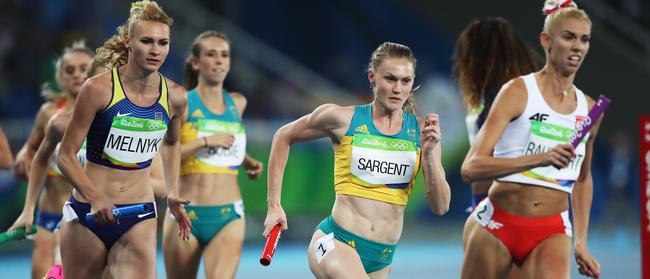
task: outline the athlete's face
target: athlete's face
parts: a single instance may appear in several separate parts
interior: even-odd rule
[[[199,58],[192,61],[192,67],[199,72],[199,77],[204,81],[213,84],[223,83],[230,69],[230,46],[224,39],[217,37],[208,37],[200,41],[200,53]]]
[[[139,21],[134,28],[133,32],[127,43],[130,50],[129,56],[129,60],[135,63],[140,67],[148,71],[157,71],[161,66],[168,54],[170,37],[169,26],[163,23],[148,21]]]
[[[408,58],[388,58],[374,70],[369,71],[368,78],[373,88],[375,100],[389,110],[394,111],[402,108],[402,107],[407,100],[411,93],[414,81],[415,75],[413,63]]]
[[[585,58],[589,50],[590,42],[591,25],[583,20],[572,18],[564,18],[556,29],[551,31],[551,34],[542,33],[540,37],[543,47],[548,50],[547,59],[547,63],[550,63],[560,73],[564,75],[569,75],[574,74],[578,70]]]
[[[87,53],[79,51],[74,51],[64,55],[61,61],[59,83],[64,91],[72,95],[72,97],[76,97],[80,90],[85,78],[85,72],[92,58]]]

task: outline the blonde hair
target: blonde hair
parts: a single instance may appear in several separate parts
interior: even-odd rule
[[[230,45],[230,41],[227,35],[223,33],[216,31],[212,30],[208,30],[201,33],[195,38],[192,44],[189,55],[186,59],[184,67],[184,84],[185,88],[189,90],[195,88],[198,84],[198,71],[192,68],[192,59],[200,59],[201,47],[201,42],[205,39],[213,37],[219,38],[223,40]]]
[[[410,48],[407,46],[401,44],[390,42],[385,42],[380,45],[377,48],[371,55],[368,67],[368,71],[374,71],[386,60],[390,58],[407,58],[413,65],[413,70],[415,71],[417,61]],[[419,87],[419,86],[411,91],[409,96],[407,100],[404,104],[402,108],[406,111],[415,114],[415,102],[413,94]]]
[[[63,57],[68,54],[76,52],[86,53],[90,58],[94,57],[95,53],[91,49],[86,46],[84,38],[79,40],[75,41],[69,46],[64,48],[63,52],[53,63],[55,71],[55,82],[54,86],[48,82],[43,83],[41,86],[41,95],[48,101],[57,102],[61,100],[64,96],[61,92],[57,92],[54,87],[60,88],[60,81],[62,70]]]
[[[543,30],[546,34],[551,34],[556,31],[561,22],[566,18],[572,18],[585,21],[591,26],[592,22],[584,10],[578,8],[577,4],[572,1],[550,0],[546,0],[543,10],[547,15],[545,19]]]
[[[156,2],[147,0],[132,3],[129,17],[126,22],[126,23],[118,27],[115,34],[105,42],[103,46],[97,49],[97,55],[101,61],[105,61],[105,66],[110,69],[122,66],[126,64],[128,60],[128,49],[126,43],[127,38],[132,38],[133,32],[136,25],[139,21],[146,21],[163,23],[171,27],[173,22],[172,18],[168,16]]]

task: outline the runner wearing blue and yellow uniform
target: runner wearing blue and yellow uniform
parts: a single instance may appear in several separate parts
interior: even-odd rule
[[[154,1],[140,1],[132,4],[129,18],[126,23],[118,28],[117,33],[99,48],[97,56],[112,70],[95,76],[86,81],[77,99],[72,117],[63,137],[57,163],[74,188],[69,200],[64,207],[64,221],[61,228],[61,254],[66,278],[101,278],[105,268],[112,278],[155,278],[156,246],[156,212],[152,210],[133,216],[126,216],[117,220],[112,213],[113,208],[133,204],[147,204],[153,209],[154,193],[150,176],[152,162],[157,153],[161,152],[167,187],[167,204],[181,225],[179,237],[188,238],[190,222],[182,206],[190,201],[178,199],[178,173],[180,162],[180,124],[187,102],[185,89],[161,75],[158,71],[169,52],[171,18]],[[76,152],[82,145],[85,137],[87,144],[87,165],[82,170],[76,159]],[[87,222],[84,216],[91,212],[95,222]]]
[[[242,164],[250,178],[256,179],[263,169],[262,163],[246,155],[246,135],[242,120],[242,115],[246,107],[246,99],[242,94],[230,92],[223,89],[223,83],[230,68],[230,45],[226,35],[213,31],[206,31],[197,36],[192,46],[191,54],[187,61],[185,87],[194,89],[188,92],[188,104],[181,132],[181,180],[180,197],[191,200],[193,204],[184,206],[192,223],[191,236],[186,243],[176,237],[177,223],[171,218],[165,218],[164,237],[164,258],[168,278],[196,278],[201,257],[204,257],[206,278],[234,278],[240,258],[244,237],[245,224],[243,204],[237,180],[238,170]]]
[[[49,177],[53,176],[65,179],[56,162],[61,140],[64,132],[68,125],[72,114],[72,110],[77,94],[71,94],[72,99],[70,107],[59,110],[56,114],[52,116],[46,128],[46,132],[45,137],[35,154],[30,173],[28,183],[28,188],[24,208],[20,218],[16,222],[10,229],[24,226],[26,230],[32,224],[21,216],[32,216],[37,198],[46,175]],[[156,156],[152,164],[151,176],[154,193],[158,193],[162,190],[156,188],[163,188],[162,167],[160,156]],[[49,275],[60,273],[62,269],[59,248],[59,243],[58,234],[55,234],[52,247],[53,265],[48,272],[47,278],[59,278],[59,277]],[[106,70],[94,59],[91,63],[85,76],[93,76],[98,73]],[[86,142],[84,141],[80,149],[77,153],[77,158],[81,166],[85,166],[86,162]],[[52,226],[52,231],[58,227],[64,214],[58,214],[58,218],[52,218],[47,225]],[[70,197],[71,187],[69,187],[67,192],[63,193],[66,200]],[[75,46],[70,49],[81,49],[82,45]],[[36,274],[37,278],[41,278],[41,275]],[[43,216],[39,214],[39,219]]]
[[[382,43],[371,56],[368,72],[368,79],[374,94],[374,101],[370,104],[359,106],[343,107],[332,104],[322,105],[312,113],[282,127],[275,134],[269,159],[268,204],[264,236],[268,236],[271,229],[279,223],[284,231],[288,228],[286,216],[280,202],[282,181],[290,144],[326,137],[331,139],[335,153],[334,180],[336,197],[331,215],[320,223],[313,234],[308,250],[308,259],[312,273],[318,278],[387,278],[394,253],[402,231],[405,208],[418,170],[422,167],[425,177],[425,195],[428,205],[434,213],[441,215],[447,212],[450,199],[450,191],[441,162],[440,132],[438,115],[432,113],[422,120],[415,115],[412,91],[415,75],[415,58],[407,46],[394,43]]]

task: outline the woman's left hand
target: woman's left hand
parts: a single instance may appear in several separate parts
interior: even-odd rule
[[[578,270],[580,274],[594,278],[599,278],[600,274],[600,264],[585,246],[580,245],[575,247],[575,258],[578,266]]]
[[[167,196],[167,203],[170,211],[173,215],[179,226],[179,237],[186,241],[190,238],[190,232],[192,227],[191,222],[184,208],[185,205],[190,203],[190,200],[184,200],[178,197],[172,196]]]
[[[440,127],[439,118],[438,114],[431,113],[426,116],[424,127],[421,132],[421,136],[420,138],[422,151],[425,153],[433,151],[436,145],[440,142],[441,138],[441,134]]]

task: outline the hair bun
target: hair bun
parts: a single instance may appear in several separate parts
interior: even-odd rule
[[[133,2],[131,6],[130,13],[131,14],[135,13],[143,9],[144,7],[142,0],[137,2]]]
[[[577,4],[571,0],[546,0],[543,8],[543,12],[547,15],[551,14],[558,10],[562,8],[568,7],[572,7],[577,8]]]

